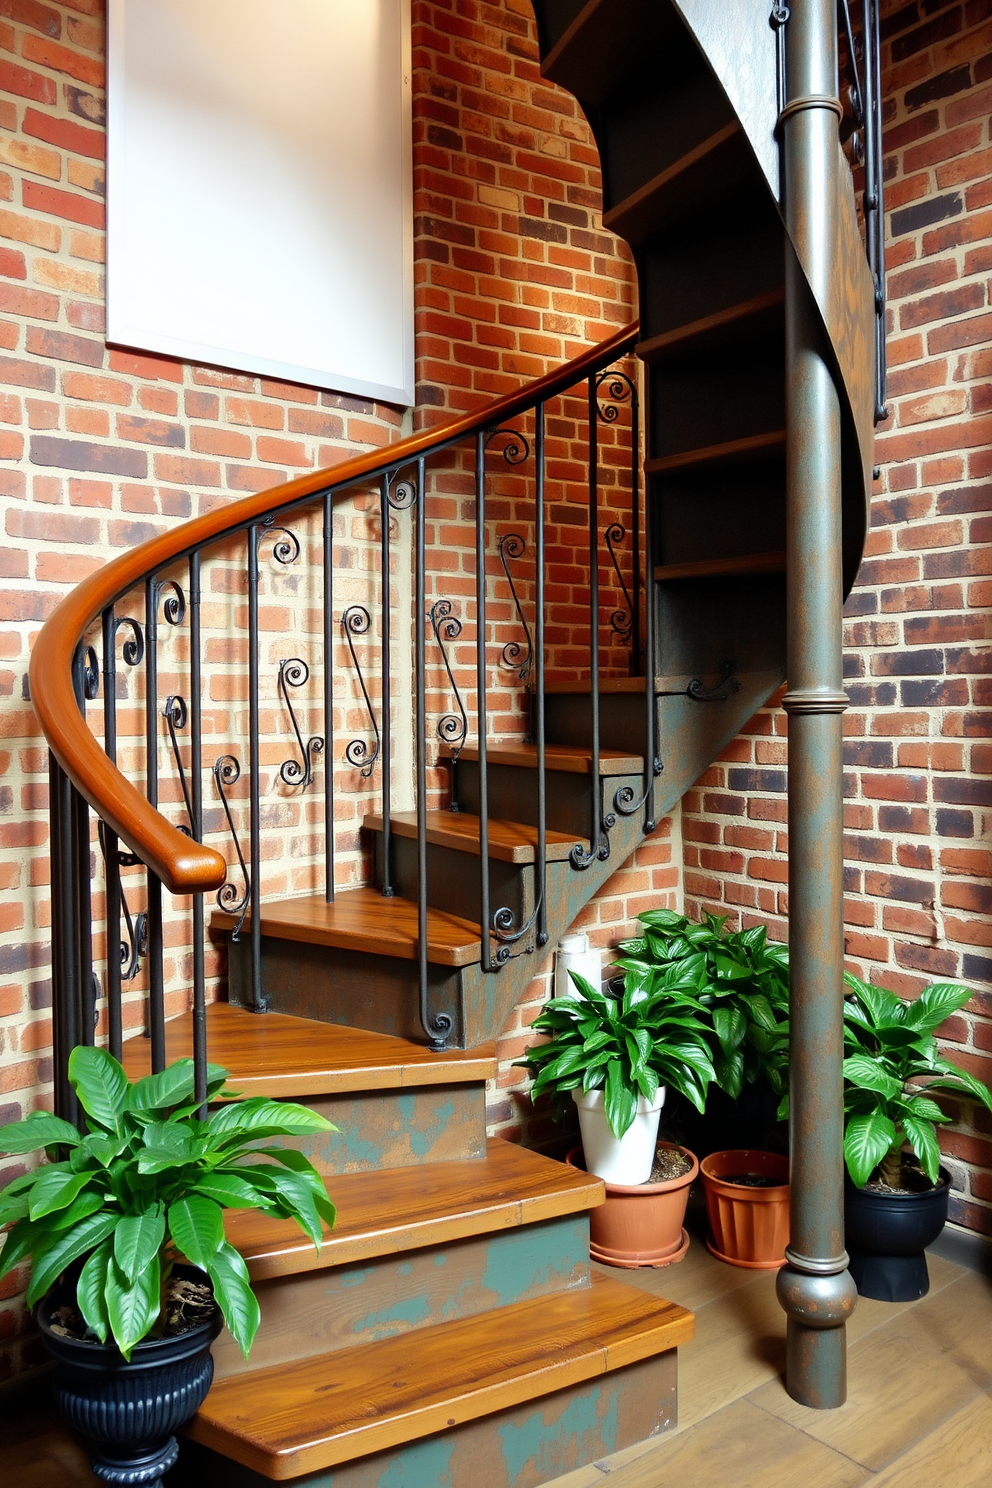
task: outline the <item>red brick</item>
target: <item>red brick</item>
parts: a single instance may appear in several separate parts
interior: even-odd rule
[[[22,201],[24,206],[88,226],[102,228],[104,224],[105,212],[103,203],[25,179],[22,183]]]
[[[55,81],[43,75],[10,62],[0,59],[0,89],[7,91],[43,104],[54,105],[57,99],[57,90]]]

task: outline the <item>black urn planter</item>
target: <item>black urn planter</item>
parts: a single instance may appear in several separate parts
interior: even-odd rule
[[[884,1301],[901,1302],[915,1300],[927,1294],[930,1285],[925,1250],[940,1234],[947,1220],[950,1174],[941,1167],[939,1183],[935,1188],[906,1193],[873,1191],[857,1188],[847,1180],[845,1188],[845,1220],[846,1244],[850,1257],[849,1268],[860,1295]]]
[[[84,1438],[92,1456],[92,1469],[99,1479],[122,1488],[159,1488],[162,1476],[174,1465],[179,1452],[174,1432],[195,1414],[208,1392],[214,1374],[210,1347],[222,1324],[219,1308],[213,1318],[178,1336],[138,1343],[127,1362],[115,1346],[64,1337],[51,1331],[51,1314],[66,1298],[53,1291],[39,1304],[37,1318],[47,1348],[56,1360],[55,1401],[68,1424]]]

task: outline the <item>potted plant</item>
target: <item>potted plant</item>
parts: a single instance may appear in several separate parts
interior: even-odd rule
[[[924,1249],[940,1234],[947,1216],[950,1175],[941,1165],[936,1126],[950,1119],[931,1097],[931,1091],[942,1090],[974,1097],[992,1111],[992,1096],[984,1084],[937,1053],[935,1030],[970,999],[970,990],[947,982],[929,985],[914,1002],[905,1002],[890,992],[846,974],[844,1082],[845,1086],[846,1238],[851,1270],[860,1294],[882,1300],[909,1301],[925,1295],[930,1286]]]
[[[560,1100],[570,1094],[578,1109],[585,1168],[606,1181],[607,1202],[590,1213],[592,1254],[597,1258],[621,1266],[665,1264],[683,1255],[688,1242],[682,1226],[690,1184],[699,1166],[692,1154],[671,1144],[657,1144],[658,1126],[666,1085],[678,1090],[701,1110],[714,1073],[706,1023],[699,1018],[699,1002],[673,978],[649,993],[636,973],[611,982],[609,995],[573,973],[578,996],[551,1000],[533,1024],[535,1031],[552,1035],[550,1042],[531,1048],[520,1063],[534,1071],[533,1099],[550,1090]],[[579,1166],[578,1148],[568,1154],[568,1162]]]
[[[193,1060],[181,1059],[161,1072],[130,1083],[118,1061],[102,1048],[76,1047],[70,1056],[68,1074],[86,1118],[87,1132],[43,1111],[0,1129],[0,1151],[13,1155],[43,1151],[49,1160],[9,1183],[0,1196],[0,1225],[14,1221],[0,1254],[0,1277],[27,1257],[33,1265],[27,1301],[57,1362],[56,1397],[70,1424],[89,1440],[98,1477],[113,1484],[156,1485],[178,1456],[174,1432],[199,1409],[212,1380],[211,1343],[224,1321],[247,1357],[260,1317],[243,1258],[224,1237],[223,1209],[250,1208],[297,1221],[318,1249],[335,1213],[320,1176],[301,1152],[272,1145],[270,1139],[335,1129],[307,1107],[261,1098],[231,1100],[225,1070],[208,1065],[207,1100],[228,1099],[205,1118],[194,1094]]]
[[[691,988],[713,1032],[715,1083],[728,1100],[724,1120],[739,1123],[738,1105],[745,1090],[755,1087],[778,1105],[781,1116],[787,1089],[788,1047],[788,952],[786,946],[767,942],[764,926],[731,933],[724,929],[726,918],[706,913],[698,923],[666,909],[639,915],[646,929],[643,937],[620,944],[625,956],[618,964],[649,988],[670,979]],[[746,1268],[771,1268],[783,1265],[789,1236],[788,1161],[783,1154],[737,1146],[709,1154],[700,1164],[711,1234],[706,1244],[721,1259]]]

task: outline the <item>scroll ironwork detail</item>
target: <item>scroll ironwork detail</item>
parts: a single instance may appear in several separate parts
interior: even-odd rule
[[[353,767],[360,769],[363,778],[370,778],[380,753],[381,740],[379,728],[361,667],[356,654],[353,637],[367,635],[371,628],[371,615],[364,606],[356,604],[349,607],[342,616],[342,627],[364,700],[375,742],[371,750],[367,742],[361,739],[352,739],[347,745],[344,752],[345,758]]]
[[[288,658],[279,663],[278,686],[288,711],[300,754],[300,760],[291,757],[282,763],[279,770],[279,777],[285,784],[305,790],[313,780],[315,760],[324,752],[325,740],[321,735],[315,735],[304,741],[296,715],[289,689],[304,686],[309,679],[309,666],[300,658]]]

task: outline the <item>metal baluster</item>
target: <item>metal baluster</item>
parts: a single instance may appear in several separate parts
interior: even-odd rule
[[[545,406],[542,402],[535,408],[535,542],[536,564],[535,587],[535,691],[533,697],[533,728],[536,750],[538,805],[537,851],[534,892],[537,903],[537,945],[544,946],[548,939],[547,921],[546,870],[547,851],[546,796],[545,683],[545,448]]]
[[[77,1033],[78,1043],[94,1045],[97,1015],[92,952],[92,883],[89,804],[75,788],[72,792],[72,869],[75,904],[76,955],[79,1020]],[[74,684],[78,707],[85,720],[86,702],[95,698],[99,689],[99,668],[94,648],[80,645],[74,659]]]
[[[323,654],[325,793],[324,797],[325,865],[325,901],[334,903],[335,885],[333,709],[333,503],[331,493],[326,493],[323,502]]]
[[[145,1034],[150,1037],[152,1072],[160,1072],[165,1066],[164,965],[164,949],[162,911],[162,884],[150,868],[146,873],[147,893],[148,969],[148,1003]],[[157,760],[158,726],[157,694],[158,678],[158,603],[160,588],[157,578],[153,576],[146,581],[145,596],[146,682],[146,794],[150,805],[158,807],[158,764]]]
[[[383,476],[380,483],[380,517],[381,617],[381,752],[382,784],[382,897],[392,897],[394,893],[391,876],[391,698],[389,669],[390,651],[390,596],[391,590],[389,477]]]
[[[122,1053],[122,972],[120,927],[121,917],[121,882],[119,856],[119,838],[105,823],[103,839],[106,892],[105,927],[109,1052],[120,1060]],[[107,757],[115,764],[117,759],[116,736],[116,620],[113,606],[109,606],[102,613],[103,683],[104,691],[104,746]]]
[[[656,589],[654,579],[654,526],[651,493],[645,485],[644,518],[644,566],[646,599],[645,618],[645,689],[646,699],[644,785],[645,802],[644,833],[651,834],[657,826],[655,810],[655,779],[661,772],[657,697],[655,693],[657,658],[657,620]],[[633,410],[632,437],[636,451],[634,465],[639,475],[640,423],[640,409],[638,401]],[[634,559],[635,573],[639,572],[641,559],[635,545]]]
[[[477,622],[476,655],[479,804],[480,916],[482,970],[487,973],[494,969],[490,935],[489,849],[487,732],[486,599],[485,454],[485,434],[480,430],[476,436],[475,480],[476,500],[475,536],[476,558],[476,608]]]
[[[598,389],[596,375],[591,374],[588,381],[589,468],[588,541],[588,556],[590,589],[589,606],[590,690],[591,744],[591,828],[589,853],[584,853],[578,845],[571,851],[570,860],[575,868],[588,868],[597,857],[604,858],[609,851],[603,837],[600,771],[599,661],[598,477]]]
[[[634,374],[630,379],[631,397],[631,419],[630,430],[631,452],[631,471],[632,605],[631,661],[630,670],[632,676],[638,675],[641,662],[641,594],[642,584],[641,553],[640,474],[639,401]]]
[[[67,1065],[70,1053],[79,1041],[79,1024],[76,991],[76,953],[77,939],[74,921],[74,899],[72,887],[71,823],[73,790],[68,777],[50,751],[49,758],[49,780],[51,827],[50,846],[52,901],[54,1103],[56,1114],[78,1125],[81,1119],[78,1102],[68,1079]]]
[[[249,660],[249,865],[250,965],[251,999],[253,1009],[258,1013],[265,1010],[261,978],[261,921],[260,898],[261,845],[260,822],[259,698],[259,624],[258,605],[260,528],[254,523],[247,533]]]
[[[189,557],[190,643],[190,725],[191,729],[190,764],[191,825],[194,839],[202,843],[204,832],[202,766],[202,699],[201,624],[201,554],[196,550]],[[197,1100],[205,1103],[207,1086],[207,1059],[204,924],[204,896],[198,892],[192,898],[193,1025],[194,1093]]]

